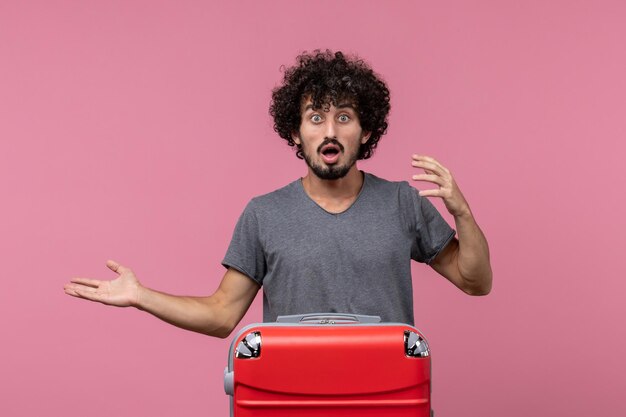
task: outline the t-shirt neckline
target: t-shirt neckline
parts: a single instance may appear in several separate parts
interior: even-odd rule
[[[297,186],[306,199],[310,201],[313,205],[321,210],[325,213],[332,216],[338,216],[342,215],[346,213],[356,205],[360,199],[367,185],[369,176],[366,172],[359,170],[363,175],[363,183],[360,190],[352,204],[342,211],[337,213],[331,212],[325,209],[321,206],[312,198],[308,194],[304,188],[302,182],[302,178],[296,180]]]

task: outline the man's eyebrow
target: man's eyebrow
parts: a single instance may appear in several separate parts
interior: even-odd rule
[[[337,105],[336,107],[337,109],[350,108],[354,110],[356,110],[355,105],[349,102],[345,102],[347,103],[342,103]],[[305,106],[304,111],[315,109],[313,105],[314,104],[309,104]]]

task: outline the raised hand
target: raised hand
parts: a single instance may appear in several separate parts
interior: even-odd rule
[[[469,206],[449,170],[432,157],[421,155],[412,155],[412,166],[424,169],[425,174],[412,175],[412,179],[416,181],[426,181],[438,185],[438,189],[432,189],[419,191],[420,196],[442,198],[445,205],[450,214],[454,216],[461,216],[467,214],[471,214]]]
[[[123,266],[114,261],[110,260],[106,263],[108,268],[120,275],[115,279],[110,281],[103,281],[85,278],[73,278],[69,283],[64,286],[65,293],[72,296],[98,302],[109,305],[124,307],[138,305],[138,295],[140,284],[131,269]]]

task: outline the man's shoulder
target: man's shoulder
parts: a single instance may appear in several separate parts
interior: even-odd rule
[[[368,186],[379,191],[388,192],[404,192],[408,191],[412,188],[407,181],[395,181],[389,180],[382,178],[370,173],[364,172],[366,182]]]
[[[366,194],[367,201],[372,203],[379,209],[399,210],[411,212],[413,208],[420,198],[417,190],[410,185],[407,181],[396,181],[384,179],[369,173],[365,173],[366,178],[366,182],[368,189]]]
[[[250,207],[259,210],[271,210],[278,206],[286,204],[292,204],[297,201],[300,190],[300,178],[280,188],[265,194],[259,195],[252,198],[249,204]]]

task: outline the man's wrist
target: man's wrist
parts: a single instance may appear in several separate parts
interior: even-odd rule
[[[456,213],[452,216],[457,220],[463,220],[472,219],[473,217],[472,213],[468,205],[464,209],[458,210],[460,211]]]
[[[144,301],[146,297],[146,291],[148,290],[147,288],[142,286],[141,284],[137,283],[136,296],[134,301],[131,305],[136,308],[140,310],[144,310],[144,306],[142,305],[142,301]]]

